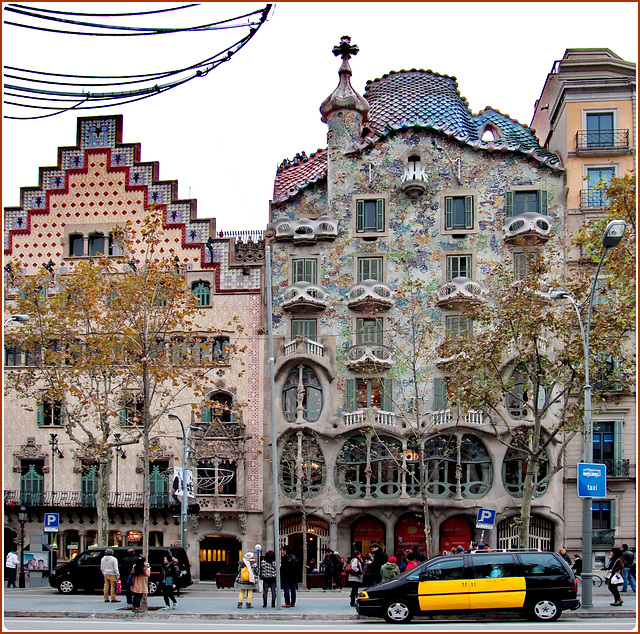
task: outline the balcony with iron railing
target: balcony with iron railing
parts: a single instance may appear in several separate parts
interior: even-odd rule
[[[346,351],[346,361],[348,369],[355,372],[370,371],[382,372],[390,369],[394,363],[392,349],[382,344],[370,343],[364,343],[350,346]]]
[[[580,209],[601,208],[606,207],[609,203],[609,198],[607,197],[602,189],[595,188],[585,189],[580,190]]]
[[[286,311],[298,314],[311,314],[324,311],[328,305],[328,297],[324,288],[315,284],[304,282],[297,282],[285,288],[283,295],[282,308]]]
[[[4,505],[11,506],[43,507],[50,508],[56,507],[69,508],[96,508],[95,494],[87,494],[80,491],[30,492],[11,490],[4,490]],[[144,492],[109,492],[107,498],[107,506],[115,508],[143,508]],[[150,508],[169,508],[178,504],[168,493],[154,493],[150,495]]]
[[[593,529],[592,534],[592,543],[595,544],[605,546],[613,546],[615,541],[615,529]]]
[[[387,284],[383,282],[371,279],[367,279],[353,285],[348,288],[347,293],[347,305],[350,310],[360,312],[377,312],[390,309],[394,306],[393,293],[393,289]]]
[[[605,464],[606,468],[606,476],[610,478],[613,477],[630,477],[630,463],[629,459],[604,459],[601,464]]]
[[[582,130],[576,132],[576,148],[577,152],[584,151],[613,150],[629,150],[629,129],[617,129],[613,130],[596,131]]]

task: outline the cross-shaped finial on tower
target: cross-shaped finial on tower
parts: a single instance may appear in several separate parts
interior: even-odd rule
[[[332,51],[335,56],[341,56],[345,59],[349,59],[351,56],[355,56],[359,51],[358,45],[351,45],[351,37],[346,35],[341,38],[340,44],[334,47]]]

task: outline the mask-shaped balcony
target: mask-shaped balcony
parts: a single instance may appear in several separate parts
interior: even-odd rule
[[[413,199],[416,199],[426,191],[428,181],[424,165],[418,161],[410,161],[405,167],[403,175],[401,179],[401,189],[409,196]]]
[[[369,371],[382,372],[391,368],[394,364],[392,350],[385,345],[372,343],[356,344],[346,350],[346,359],[347,367],[352,371]]]
[[[477,302],[483,299],[486,291],[482,284],[467,277],[457,277],[449,281],[442,284],[437,288],[437,303],[438,307],[447,309],[458,310],[467,302]]]
[[[283,293],[283,310],[297,314],[311,314],[323,311],[328,307],[328,299],[327,294],[323,287],[306,282],[297,282],[286,288]]]
[[[529,244],[537,244],[545,242],[548,240],[552,231],[551,219],[547,216],[532,212],[526,212],[513,217],[508,218],[504,226],[505,236],[505,242],[519,242],[523,241]]]
[[[282,219],[267,226],[275,231],[275,240],[280,241],[291,240],[295,244],[303,245],[308,244],[314,244],[319,240],[334,240],[337,236],[338,223],[328,215],[322,215],[316,219],[302,218],[296,220]]]
[[[350,286],[347,292],[347,305],[350,310],[361,312],[387,310],[394,306],[393,289],[387,283],[369,279]]]

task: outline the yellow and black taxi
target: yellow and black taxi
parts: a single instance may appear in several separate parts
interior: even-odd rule
[[[391,623],[408,623],[415,615],[436,613],[489,612],[520,612],[530,619],[541,621],[554,621],[566,610],[575,610],[581,606],[577,596],[577,582],[573,572],[560,555],[550,552],[481,552],[473,554],[439,556],[422,563],[392,580],[360,591],[355,605],[358,615],[380,617]]]

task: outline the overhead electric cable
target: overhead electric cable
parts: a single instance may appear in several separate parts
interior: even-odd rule
[[[142,12],[114,13],[91,13],[71,12],[59,11],[16,4],[12,3],[7,8],[12,7],[16,7],[29,10],[64,15],[86,16],[105,17],[118,17],[122,16],[126,17],[131,16],[146,15],[169,12],[193,7],[199,5],[196,3],[171,8]]]

